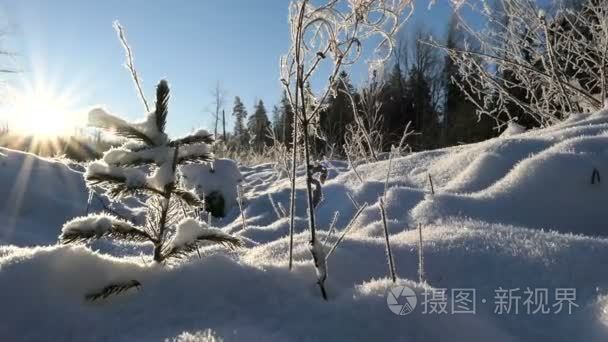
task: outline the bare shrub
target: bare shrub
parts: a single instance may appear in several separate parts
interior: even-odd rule
[[[453,80],[476,106],[478,116],[487,115],[495,119],[500,127],[513,120],[526,121],[535,126],[547,126],[566,119],[573,113],[595,111],[603,107],[607,89],[606,80],[606,71],[608,52],[608,1],[585,0],[580,8],[567,7],[560,1],[539,2],[530,0],[500,0],[492,7],[482,0],[453,1],[461,29],[470,37],[464,47],[448,47],[432,42],[430,44],[443,48],[459,69],[461,80]],[[471,18],[470,11],[485,20],[486,26],[482,31],[466,18]]]

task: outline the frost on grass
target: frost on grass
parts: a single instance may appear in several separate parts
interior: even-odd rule
[[[325,247],[319,240],[315,240],[314,245],[311,245],[311,254],[316,257],[315,264],[315,269],[317,277],[318,283],[322,286],[327,278],[327,257]]]
[[[203,331],[197,331],[194,333],[187,332],[183,332],[173,338],[169,339],[165,339],[165,342],[220,342],[225,341],[220,337],[211,329],[208,329]]]

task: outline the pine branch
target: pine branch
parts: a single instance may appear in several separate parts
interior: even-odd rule
[[[210,134],[202,135],[193,135],[187,136],[180,138],[174,140],[169,143],[169,146],[173,147],[178,145],[182,145],[200,143],[213,144],[215,141],[213,134],[209,133]]]
[[[140,242],[153,240],[151,236],[146,233],[143,229],[132,224],[126,221],[116,221],[112,223],[111,228],[103,232],[91,229],[85,230],[73,229],[67,232],[63,232],[60,236],[59,239],[62,244],[68,244],[78,242],[84,242],[105,237],[117,238],[132,241],[136,241]]]
[[[173,194],[179,198],[187,204],[192,207],[200,207],[204,204],[203,203],[199,197],[194,193],[191,191],[180,188],[175,188],[173,192]]]
[[[109,230],[107,234],[105,234],[107,237],[139,242],[150,241],[153,239],[141,228],[137,228],[134,226],[128,227],[122,226],[115,229]]]
[[[147,145],[146,147],[139,150],[128,149],[124,147],[111,149],[105,152],[103,157],[103,161],[112,166],[129,167],[150,165],[156,163],[156,161],[153,154],[149,153],[141,153],[144,151],[150,151]]]
[[[222,245],[230,249],[234,249],[242,246],[242,241],[235,237],[225,234],[209,234],[209,232],[205,232],[205,234],[198,236],[194,242],[186,244],[179,246],[174,246],[167,249],[163,254],[163,259],[170,258],[181,258],[185,257],[191,253],[198,250],[199,245],[205,242],[211,242]]]
[[[113,284],[105,287],[100,291],[98,292],[85,295],[85,299],[90,301],[94,301],[100,299],[105,299],[111,295],[118,294],[126,291],[135,287],[138,291],[141,287],[141,283],[136,280],[131,280],[126,282],[122,283]]]
[[[191,163],[196,163],[212,161],[213,159],[213,154],[211,153],[203,153],[205,154],[195,155],[189,155],[178,158],[177,163],[179,165]]]
[[[157,86],[156,93],[156,106],[155,110],[156,118],[156,125],[159,132],[164,133],[165,129],[168,112],[168,102],[170,97],[169,92],[169,88],[168,84],[166,80],[161,80]]]
[[[92,110],[89,114],[88,125],[92,127],[100,128],[108,130],[119,136],[139,140],[150,146],[156,145],[152,139],[142,132],[134,128],[132,125],[125,121],[106,112],[100,108]]]
[[[87,176],[86,179],[90,186],[100,185],[108,188],[110,197],[114,198],[123,196],[124,195],[134,195],[143,192],[152,195],[163,195],[165,193],[146,184],[138,187],[127,186],[126,182],[126,178],[127,177],[107,174],[96,174]]]

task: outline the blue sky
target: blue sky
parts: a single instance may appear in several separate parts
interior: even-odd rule
[[[147,97],[153,101],[155,83],[161,78],[167,78],[172,88],[168,129],[171,134],[182,134],[196,127],[212,128],[211,115],[204,109],[211,109],[212,99],[210,92],[218,80],[227,91],[226,114],[230,115],[234,96],[240,96],[250,111],[256,99],[263,99],[269,112],[280,96],[281,90],[278,80],[278,60],[288,47],[287,0],[229,0],[169,1],[119,0],[90,1],[72,0],[24,0],[16,1],[0,0],[0,11],[14,31],[4,45],[10,49],[18,52],[17,64],[25,71],[12,79],[12,83],[42,81],[57,92],[69,90],[75,100],[74,106],[84,109],[95,104],[102,104],[115,113],[134,119],[143,116],[143,108],[136,95],[129,74],[124,67],[124,53],[112,27],[112,22],[118,19],[125,28],[135,55],[135,64],[142,79]],[[428,12],[425,0],[420,0],[414,22],[421,22],[443,34],[447,20],[447,7],[442,1]],[[361,65],[353,70],[353,78],[356,82],[367,73]]]

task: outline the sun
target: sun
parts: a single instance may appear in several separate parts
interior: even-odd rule
[[[30,87],[23,87],[22,89],[12,88],[9,89],[9,123],[11,129],[27,135],[42,136],[59,136],[73,133],[76,128],[82,126],[81,115],[74,107],[74,99],[66,94],[58,92],[51,87],[43,84],[37,84],[36,86]]]

